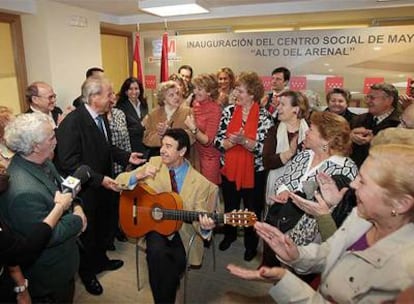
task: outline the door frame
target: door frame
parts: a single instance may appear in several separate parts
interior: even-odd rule
[[[20,16],[12,14],[4,13],[0,12],[0,22],[4,23],[8,23],[10,25],[12,44],[13,53],[15,70],[16,74],[19,102],[21,112],[25,112],[28,108],[28,105],[25,99],[25,92],[27,85],[27,72],[25,58],[22,29],[21,20]]]

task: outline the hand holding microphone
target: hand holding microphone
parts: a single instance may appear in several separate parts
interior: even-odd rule
[[[89,166],[85,165],[80,165],[73,174],[72,176],[69,176],[65,179],[63,181],[61,185],[62,187],[62,194],[70,193],[72,199],[75,198],[81,189],[81,185],[86,183],[89,179],[91,176],[90,172],[91,170]]]
[[[56,205],[60,205],[64,211],[68,210],[70,207],[73,199],[71,193],[63,193],[59,191],[56,191],[55,193],[54,202]]]

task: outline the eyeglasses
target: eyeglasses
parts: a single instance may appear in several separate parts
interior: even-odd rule
[[[50,101],[51,101],[57,98],[57,95],[55,94],[53,94],[48,96],[34,95],[40,98],[45,98],[49,100]]]
[[[384,95],[376,95],[378,96],[372,95],[367,95],[366,94],[365,99],[370,100],[372,100],[380,98],[385,98],[388,96]]]

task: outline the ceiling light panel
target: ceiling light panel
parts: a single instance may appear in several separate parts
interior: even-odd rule
[[[138,2],[139,9],[152,14],[162,17],[166,17],[184,15],[199,14],[208,13],[209,11],[201,0],[173,0],[175,1],[167,0],[143,0]]]

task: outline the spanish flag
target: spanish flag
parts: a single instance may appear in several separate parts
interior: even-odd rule
[[[133,77],[137,78],[142,84],[143,82],[143,75],[141,62],[140,57],[140,37],[138,32],[137,31],[135,38],[135,47],[133,57],[133,71],[132,73]]]
[[[168,66],[168,34],[169,33],[165,32],[162,37],[162,42],[161,61],[160,80],[160,82],[164,82],[168,80],[169,75]]]

